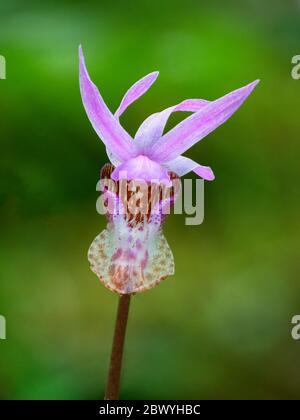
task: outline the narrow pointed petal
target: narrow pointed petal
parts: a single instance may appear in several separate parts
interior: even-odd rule
[[[121,115],[127,108],[130,105],[146,92],[151,86],[155,81],[159,74],[160,73],[156,71],[151,73],[139,80],[127,91],[122,100],[119,107],[115,113],[115,117],[118,119]]]
[[[149,74],[136,82],[126,93],[123,98],[119,107],[113,116],[118,119],[123,113],[127,108],[130,105],[146,92],[152,85],[155,81],[159,74],[160,73],[156,71]],[[120,163],[107,147],[107,154],[111,162],[114,166],[118,166]]]
[[[135,140],[137,141],[137,146],[141,152],[144,152],[152,146],[162,135],[169,117],[172,113],[177,111],[194,112],[198,111],[210,102],[205,100],[199,99],[189,99],[182,102],[177,105],[170,107],[161,112],[150,115],[141,125],[138,130],[135,136]]]
[[[121,161],[126,160],[135,154],[135,146],[130,136],[123,128],[112,114],[106,105],[97,88],[90,79],[85,65],[83,53],[81,47],[79,49],[79,56],[80,64],[79,68],[80,74],[80,87],[83,104],[89,119],[96,132],[106,146],[115,157]]]
[[[167,169],[155,162],[149,159],[145,156],[138,156],[127,161],[118,166],[114,171],[111,176],[114,181],[118,181],[122,179],[131,180],[150,182],[164,183],[166,186],[170,186],[171,182],[168,173]]]
[[[180,156],[175,159],[163,165],[167,168],[167,169],[175,173],[179,176],[183,176],[192,171],[202,178],[208,181],[211,181],[215,179],[214,173],[210,167],[204,166],[201,165],[189,158],[182,156]]]
[[[256,81],[248,85],[232,92],[210,103],[180,123],[174,128],[167,133],[156,142],[147,153],[150,158],[159,162],[167,162],[174,159],[187,150],[197,142],[206,136],[222,124],[238,109],[253,90],[259,81]]]

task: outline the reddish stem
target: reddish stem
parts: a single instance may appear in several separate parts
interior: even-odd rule
[[[131,295],[129,294],[120,295],[119,300],[116,322],[112,347],[109,370],[108,379],[105,396],[105,400],[118,400],[119,398],[120,377],[121,373],[123,353],[126,331]]]

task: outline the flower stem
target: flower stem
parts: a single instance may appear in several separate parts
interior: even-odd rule
[[[120,374],[121,376],[122,359],[125,339],[127,322],[130,302],[131,296],[130,294],[123,294],[125,295],[120,295],[119,300],[117,316],[116,321],[113,341],[111,354],[110,363],[107,386],[105,396],[105,400],[118,400],[119,398]]]

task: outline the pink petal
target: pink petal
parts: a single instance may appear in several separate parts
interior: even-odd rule
[[[161,182],[168,186],[172,185],[171,184],[167,169],[143,155],[140,155],[127,161],[118,166],[113,172],[111,176],[113,180],[117,181],[121,179],[131,180],[160,183]]]
[[[181,111],[192,112],[196,112],[198,111],[210,102],[205,100],[199,99],[189,99],[185,100],[177,105],[170,107],[161,112],[150,115],[141,125],[138,130],[135,136],[135,140],[137,141],[137,146],[141,152],[145,151],[148,149],[162,136],[166,123],[172,112]]]
[[[127,91],[122,100],[121,103],[114,116],[118,119],[121,115],[127,108],[127,107],[141,96],[149,89],[159,75],[159,72],[153,72],[139,80]],[[120,163],[110,150],[107,147],[107,154],[111,162],[114,166],[118,166]]]
[[[176,173],[180,177],[192,171],[202,178],[206,180],[211,181],[215,179],[214,173],[210,167],[200,165],[196,162],[184,156],[180,156],[175,159],[163,165],[169,170]]]
[[[180,123],[161,138],[147,150],[147,154],[150,158],[159,162],[167,162],[174,159],[184,152],[197,142],[214,130],[228,119],[241,105],[252,91],[259,81],[256,81],[248,85],[232,92],[210,103]]]
[[[83,53],[81,47],[79,47],[80,73],[80,87],[83,104],[89,119],[96,132],[110,151],[118,160],[123,161],[133,156],[135,152],[135,146],[130,136],[123,128],[112,114],[106,105],[97,88],[90,79],[85,65]]]
[[[151,86],[159,75],[159,72],[156,71],[151,73],[139,80],[127,91],[122,100],[119,107],[115,113],[115,118],[119,118],[121,115],[127,108],[130,105],[146,92]]]

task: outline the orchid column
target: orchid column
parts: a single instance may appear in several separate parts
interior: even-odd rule
[[[102,168],[100,176],[106,183],[105,192],[109,210],[107,214],[108,221],[107,228],[98,235],[92,243],[88,253],[91,268],[107,288],[118,293],[120,297],[106,399],[118,399],[121,364],[129,305],[131,295],[153,287],[163,279],[174,273],[174,261],[172,253],[162,231],[162,225],[164,218],[164,207],[171,204],[176,198],[173,181],[192,171],[205,180],[210,181],[214,179],[213,171],[207,166],[203,166],[189,158],[182,156],[183,153],[223,123],[237,110],[252,91],[258,82],[258,80],[213,101],[198,99],[189,99],[149,116],[140,126],[134,138],[129,135],[119,122],[119,118],[127,107],[147,91],[157,78],[158,72],[151,73],[138,81],[128,90],[114,114],[109,110],[98,90],[89,77],[85,64],[81,47],[79,51],[80,65],[80,88],[83,103],[90,122],[106,147],[107,154],[111,163]],[[141,184],[145,186],[144,193],[158,187],[169,193],[165,195],[159,193],[151,206],[148,198],[145,212],[141,207],[133,213],[128,203],[133,182],[142,190]],[[164,130],[170,114],[177,111],[187,111],[193,113],[164,135]]]

